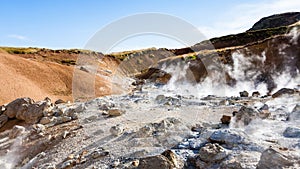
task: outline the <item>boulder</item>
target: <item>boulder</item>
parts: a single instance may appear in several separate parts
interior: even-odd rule
[[[226,124],[226,125],[230,124],[231,116],[223,115],[221,119],[222,124]]]
[[[162,155],[155,155],[157,156],[153,156],[142,158],[139,160],[139,164],[137,168],[140,169],[173,169],[174,167],[174,166],[170,160],[166,157]]]
[[[292,138],[300,138],[300,128],[294,127],[287,127],[283,133],[284,138],[285,137]]]
[[[45,101],[41,101],[33,104],[30,104],[26,106],[26,111],[21,111],[17,113],[16,118],[22,120],[23,120],[27,123],[32,124],[34,124],[40,121],[40,119],[44,116],[45,112],[51,111],[52,105],[51,107],[51,102]]]
[[[7,122],[8,120],[8,116],[7,116],[3,114],[1,115],[0,116],[0,128],[4,126]]]
[[[212,144],[213,143],[209,143],[200,149],[199,154],[200,155],[198,155],[201,160],[207,163],[213,163],[218,162],[222,160],[228,156],[228,154],[226,150],[223,147],[216,143]]]
[[[288,95],[293,94],[296,92],[294,91],[296,90],[287,88],[283,88],[279,90],[272,95],[272,98],[282,97],[280,96],[284,95]]]
[[[19,98],[9,103],[6,107],[6,109],[4,113],[5,114],[10,118],[14,118],[18,115],[16,114],[22,114],[27,111],[27,109],[29,105],[34,103],[34,101],[30,98],[27,97],[23,98]]]
[[[293,165],[293,160],[283,154],[271,148],[266,149],[261,155],[259,162],[257,166],[257,169],[275,169],[284,168],[288,168],[288,167]]]
[[[256,91],[252,93],[252,97],[259,97],[261,95],[260,92]]]
[[[246,91],[241,91],[243,92],[239,92],[241,98],[242,97],[248,97],[249,95],[250,94]]]
[[[21,135],[25,132],[25,127],[21,126],[15,125],[12,129],[9,134],[9,138],[12,139],[13,139]]]
[[[241,132],[233,130],[234,129],[221,129],[223,130],[218,130],[213,132],[209,138],[210,141],[214,143],[227,144],[229,145],[240,144],[244,143],[245,138],[245,134]]]

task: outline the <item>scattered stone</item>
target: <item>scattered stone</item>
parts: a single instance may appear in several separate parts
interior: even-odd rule
[[[286,156],[282,154],[271,148],[266,149],[261,155],[260,160],[257,166],[257,169],[263,169],[286,168],[293,165],[293,161],[290,160],[289,157]]]
[[[55,101],[56,106],[58,104],[62,104],[67,102],[61,99],[59,99]]]
[[[168,158],[162,155],[155,155],[157,156],[152,156],[139,159],[139,164],[137,168],[140,169],[171,169],[175,167],[172,163]]]
[[[200,155],[198,155],[201,160],[208,163],[212,163],[220,161],[227,157],[228,155],[227,151],[221,146],[220,145],[216,143],[212,144],[213,143],[209,143],[200,149],[199,154]]]
[[[295,121],[300,120],[300,104],[297,104],[289,115],[288,114],[287,120],[290,121]]]
[[[115,136],[117,136],[121,135],[124,131],[124,129],[122,125],[118,124],[119,125],[114,126],[113,125],[110,129],[111,134]]]
[[[259,97],[261,95],[260,92],[256,91],[252,93],[252,97]]]
[[[173,166],[176,168],[183,168],[184,164],[184,163],[174,152],[170,150],[167,150],[163,152],[162,155],[168,158],[169,161],[172,162]]]
[[[3,114],[1,115],[0,116],[0,128],[4,126],[7,122],[8,120],[8,116]]]
[[[282,95],[293,94],[296,92],[294,91],[296,90],[287,88],[283,88],[281,89],[272,95],[272,98],[276,98],[282,96]]]
[[[16,117],[16,118],[20,120],[24,120],[26,123],[30,124],[34,124],[40,121],[40,119],[44,116],[45,112],[48,112],[52,110],[52,106],[50,101],[48,100],[50,99],[46,99],[46,100],[34,103],[35,104],[23,104],[20,110],[17,112]]]
[[[136,160],[132,161],[132,166],[137,167],[139,164],[139,160]]]
[[[243,92],[239,92],[241,98],[242,97],[248,97],[249,95],[250,94],[246,91],[241,91]]]
[[[115,159],[112,163],[111,167],[115,168],[119,166],[120,164],[120,160],[118,158],[116,161]]]
[[[106,156],[110,153],[107,151],[106,152],[103,148],[99,148],[97,149],[93,152],[91,154],[92,158],[96,159],[102,157]]]
[[[287,127],[283,133],[284,138],[285,137],[292,138],[300,138],[300,128],[294,127]]]
[[[43,165],[39,166],[39,168],[46,169],[56,169],[56,168],[55,164],[49,163],[44,163],[46,164],[41,164]]]
[[[226,144],[230,145],[239,144],[243,143],[245,139],[244,135],[245,135],[244,133],[236,131],[232,129],[221,129],[223,130],[218,130],[213,132],[209,138],[210,141],[214,143]]]
[[[230,124],[231,116],[223,115],[221,119],[222,124],[230,125],[228,124]]]
[[[62,135],[63,140],[64,139],[69,135],[70,135],[70,132],[66,131],[64,131]]]
[[[109,110],[108,111],[108,115],[112,117],[116,116],[120,116],[126,112],[123,110],[115,109],[111,109]]]
[[[19,98],[9,103],[6,107],[6,111],[3,113],[5,114],[10,118],[14,118],[18,115],[16,114],[22,114],[22,113],[27,111],[28,105],[33,104],[34,102],[33,100],[27,97],[23,98]]]
[[[255,109],[250,108],[243,106],[242,106],[239,111],[235,114],[236,120],[237,122],[241,121],[244,125],[248,125],[251,121],[257,117],[258,113]]]
[[[6,109],[5,105],[1,105],[0,108],[0,116]]]
[[[25,127],[21,126],[15,125],[12,129],[9,134],[9,138],[12,139],[16,138],[17,137],[22,135],[25,131],[26,130]]]
[[[74,160],[69,160],[65,161],[61,166],[60,169],[70,169],[74,166],[76,165],[76,161]]]
[[[48,124],[52,122],[52,118],[51,120],[50,117],[42,117],[39,123],[44,125]]]
[[[46,127],[44,125],[40,124],[36,124],[32,125],[32,127],[36,132],[37,133],[43,133],[45,131]]]

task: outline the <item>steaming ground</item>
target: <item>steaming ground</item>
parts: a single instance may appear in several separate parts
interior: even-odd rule
[[[83,111],[78,112],[78,126],[83,129],[73,130],[69,123],[48,128],[38,140],[47,145],[51,139],[46,140],[56,133],[46,132],[50,130],[55,131],[55,128],[60,128],[63,134],[67,132],[67,136],[49,148],[40,147],[41,151],[37,151],[37,155],[32,156],[30,147],[27,152],[17,153],[25,146],[35,146],[31,143],[25,141],[20,145],[20,140],[26,140],[26,136],[22,135],[9,144],[7,135],[2,134],[0,147],[1,157],[1,166],[7,168],[15,168],[15,165],[24,166],[20,168],[43,168],[47,166],[56,166],[56,168],[64,168],[70,166],[74,168],[91,168],[96,167],[109,168],[116,164],[116,168],[134,167],[130,162],[144,157],[157,155],[168,149],[174,151],[178,156],[186,161],[190,158],[196,158],[199,151],[207,142],[213,133],[226,130],[235,133],[244,140],[237,143],[233,148],[223,143],[226,151],[231,152],[223,161],[224,164],[233,159],[249,168],[255,168],[260,159],[261,153],[269,147],[284,149],[295,157],[300,157],[299,138],[287,138],[282,135],[287,127],[300,127],[297,120],[286,121],[285,116],[292,112],[294,108],[300,101],[299,93],[278,98],[270,98],[250,97],[246,98],[214,96],[198,97],[201,90],[196,92],[185,89],[185,93],[178,93],[183,89],[179,85],[177,90],[170,90],[165,87],[149,84],[130,94],[103,97],[73,105],[59,105],[63,107],[84,107]],[[267,104],[271,113],[271,117],[267,119],[254,118],[249,125],[243,125],[232,122],[229,127],[220,125],[220,120],[223,115],[231,116],[233,111],[237,111],[244,105],[258,109]],[[107,117],[106,112],[111,109],[124,110],[124,114],[114,117]],[[85,162],[70,163],[71,157],[82,154],[86,157]],[[92,154],[100,148],[108,151],[110,155],[97,157]],[[111,131],[112,126],[118,126],[122,129],[116,136]],[[198,130],[192,132],[191,128],[197,126]],[[235,135],[230,135],[228,139],[234,139]],[[205,168],[214,168],[210,165]],[[58,131],[57,137],[61,137]]]

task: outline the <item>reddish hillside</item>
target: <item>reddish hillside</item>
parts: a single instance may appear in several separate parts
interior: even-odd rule
[[[51,58],[44,54],[43,56],[36,54],[10,54],[3,50],[0,53],[0,104],[3,104],[20,97],[30,97],[36,100],[40,100],[48,97],[53,100],[60,99],[72,101],[72,82],[74,66],[68,64],[60,63],[58,62],[64,60],[61,58],[67,57],[64,53],[54,55],[50,53]],[[95,82],[96,95],[98,96],[110,94],[110,88],[108,82],[97,75]],[[86,77],[79,82],[84,84],[86,79],[87,80],[95,77],[93,75],[88,73],[85,71],[78,71],[81,77]],[[107,68],[107,64],[114,65],[118,65],[113,59],[105,58],[102,63],[102,66]],[[72,54],[72,59],[76,60],[77,56]],[[85,93],[84,87],[81,92]],[[44,57],[44,61],[40,59]]]

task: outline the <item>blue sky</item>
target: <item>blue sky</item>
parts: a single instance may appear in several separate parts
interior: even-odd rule
[[[100,29],[112,22],[129,15],[148,12],[155,12],[173,15],[185,20],[198,28],[207,37],[212,37],[241,32],[247,30],[257,21],[261,18],[272,14],[290,11],[300,11],[300,4],[299,0],[254,0],[245,2],[240,0],[217,0],[213,1],[201,0],[154,0],[150,1],[142,0],[112,0],[108,1],[100,0],[89,0],[85,1],[81,0],[26,0],[2,0],[0,8],[1,21],[0,32],[0,46],[24,46],[43,47],[56,49],[67,48],[83,48],[88,40]],[[159,37],[141,36],[124,41],[113,50],[117,51],[150,47],[182,47],[177,42]]]

